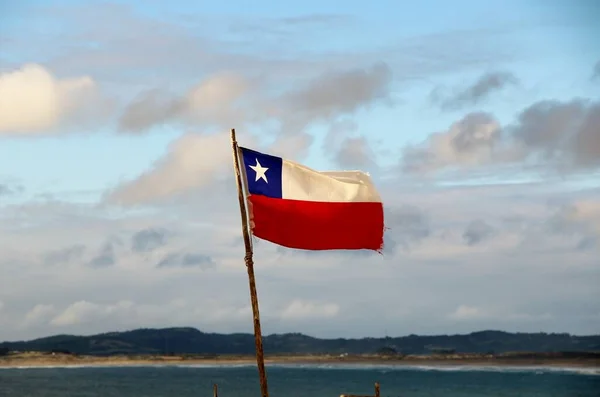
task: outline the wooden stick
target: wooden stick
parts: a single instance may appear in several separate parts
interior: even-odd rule
[[[213,384],[213,397],[218,397],[218,386],[215,382],[215,384]]]
[[[375,397],[380,397],[380,386],[379,382],[376,382],[375,385]]]
[[[252,244],[251,243],[246,207],[246,197],[244,196],[240,166],[239,153],[236,137],[235,129],[231,129],[231,139],[233,152],[233,156],[241,218],[242,222],[242,230],[245,248],[245,262],[247,269],[251,301],[253,313],[256,354],[262,397],[268,397],[268,392],[266,372],[264,362],[264,357],[259,310],[258,300],[255,281]]]

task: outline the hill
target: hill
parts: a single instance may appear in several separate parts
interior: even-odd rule
[[[262,337],[266,354],[372,354],[378,352],[396,352],[404,354],[420,354],[457,352],[463,353],[552,352],[579,352],[600,350],[600,335],[586,336],[576,336],[564,333],[511,333],[499,331],[483,331],[460,335],[419,336],[415,335],[394,338],[330,339],[320,339],[297,333],[275,334]],[[0,347],[14,351],[65,351],[70,353],[102,356],[120,354],[192,354],[215,355],[254,355],[254,335],[241,333],[229,334],[205,333],[193,328],[138,329],[124,332],[104,333],[90,336],[58,335],[27,341],[8,342],[0,343]]]

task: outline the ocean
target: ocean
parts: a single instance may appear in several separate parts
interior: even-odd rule
[[[373,395],[375,380],[381,383],[381,397],[456,397],[460,396],[501,397],[600,397],[600,368],[500,367],[409,367],[374,365],[278,365],[267,366],[270,395],[274,397],[337,397],[343,394]],[[256,366],[213,366],[191,365],[185,366],[92,367],[10,368],[0,368],[0,397],[189,397],[211,397],[213,382],[218,384],[220,397],[251,397],[260,395]]]

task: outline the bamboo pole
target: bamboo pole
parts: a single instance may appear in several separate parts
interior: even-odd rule
[[[235,129],[231,129],[231,140],[232,144],[234,165],[242,225],[242,230],[245,248],[245,262],[247,269],[250,293],[253,315],[256,355],[262,397],[268,397],[268,390],[266,372],[264,362],[264,357],[258,300],[254,273],[253,252],[248,224],[246,204],[246,198],[244,195],[240,165],[238,145],[236,139]]]

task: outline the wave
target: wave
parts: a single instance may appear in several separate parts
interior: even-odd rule
[[[312,370],[348,370],[388,372],[399,371],[476,372],[519,373],[534,373],[538,374],[557,373],[588,375],[600,375],[600,367],[554,366],[545,366],[471,365],[395,365],[377,364],[309,363],[274,363],[266,365],[268,368]],[[4,367],[0,366],[0,370],[57,369],[93,369],[116,368],[186,368],[209,369],[227,369],[254,368],[255,364],[248,363],[194,364],[153,364],[133,363],[131,364],[79,364],[18,366]]]
[[[453,372],[475,372],[522,373],[565,373],[587,375],[600,375],[600,367],[555,366],[537,366],[533,365],[529,366],[487,365],[453,365],[449,364],[443,365],[397,365],[375,364],[310,364],[277,363],[268,365],[269,367],[275,367],[293,369],[312,369],[335,370],[366,370],[390,372],[393,371],[430,371]]]

